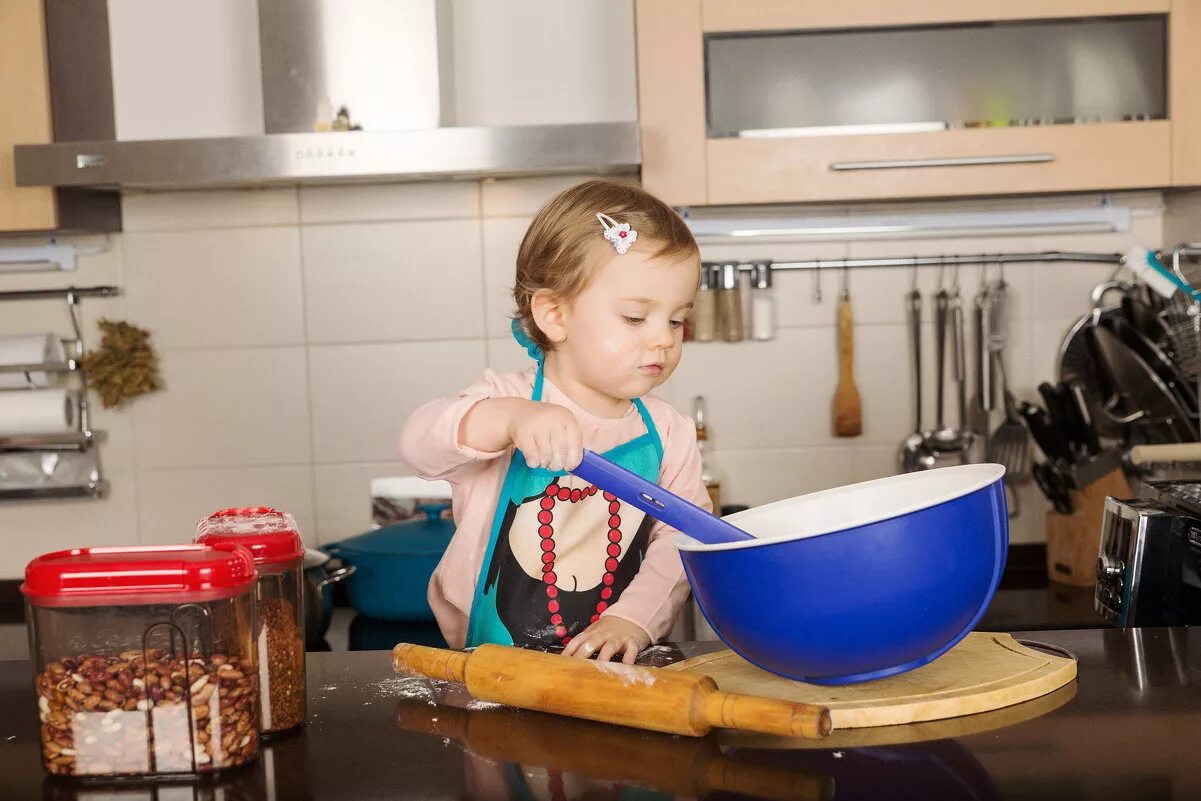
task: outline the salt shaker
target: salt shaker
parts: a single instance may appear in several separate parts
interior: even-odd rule
[[[720,281],[717,300],[718,326],[723,340],[729,342],[743,341],[744,337],[742,314],[739,267],[737,263],[721,264]]]
[[[775,301],[772,289],[771,265],[767,262],[753,264],[751,278],[751,338],[755,340],[771,340],[775,335]]]
[[[700,342],[711,342],[717,337],[717,289],[720,266],[715,264],[703,263],[701,267],[700,281],[691,316],[692,340]]]

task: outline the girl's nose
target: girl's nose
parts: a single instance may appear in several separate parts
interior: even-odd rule
[[[670,349],[674,344],[674,333],[670,326],[656,326],[653,331],[649,344],[652,349]]]

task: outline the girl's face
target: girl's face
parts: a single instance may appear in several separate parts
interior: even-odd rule
[[[622,256],[604,243],[602,262],[588,287],[562,310],[562,341],[554,347],[555,361],[566,377],[610,399],[626,401],[644,395],[666,381],[675,370],[681,355],[684,321],[692,307],[699,281],[699,257],[695,255],[681,260],[649,256],[655,243],[638,241],[637,246]]]

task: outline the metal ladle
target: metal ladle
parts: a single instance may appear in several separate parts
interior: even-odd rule
[[[966,379],[963,312],[958,283],[958,269],[954,274],[951,293],[943,287],[940,268],[939,289],[935,296],[936,310],[937,363],[936,368],[936,429],[926,434],[925,443],[928,448],[939,453],[960,453],[961,459],[972,443],[974,437],[966,427]],[[952,329],[953,360],[957,391],[959,419],[958,428],[945,423],[944,412],[946,344],[948,336],[948,328]]]
[[[916,265],[913,270],[912,289],[906,297],[909,315],[914,374],[914,430],[903,442],[899,453],[902,470],[907,473],[934,468],[936,462],[936,455],[926,444],[926,435],[922,429],[922,369],[921,346],[921,313],[922,303],[921,294],[916,285],[917,272]]]

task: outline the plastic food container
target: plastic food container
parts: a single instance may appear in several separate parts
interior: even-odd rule
[[[304,546],[294,520],[290,515],[268,507],[247,507],[219,510],[197,524],[196,542],[211,545],[229,543],[247,548],[253,556],[258,577],[255,590],[257,613],[256,645],[258,656],[260,699],[260,728],[264,735],[292,728],[302,723],[306,715],[303,574]]]
[[[77,549],[46,554],[28,564],[23,587],[35,670],[44,768],[51,774],[101,777],[207,773],[248,763],[258,754],[257,677],[253,632],[255,572],[251,553],[234,545],[182,545],[176,546]]]

